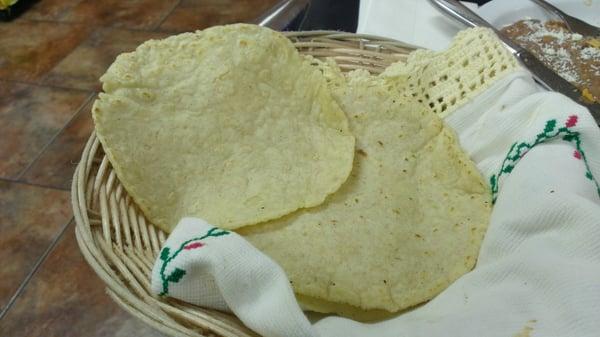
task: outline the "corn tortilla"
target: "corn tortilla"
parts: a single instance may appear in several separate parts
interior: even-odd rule
[[[122,184],[149,220],[168,232],[185,216],[200,217],[217,226],[232,229],[277,218],[299,209],[319,205],[346,180],[351,169],[354,153],[354,138],[349,131],[346,116],[332,98],[321,73],[299,54],[290,41],[280,34],[269,29],[247,24],[212,27],[195,33],[186,33],[159,40],[148,40],[133,52],[120,55],[101,79],[104,91],[94,103],[93,116],[97,134]]]

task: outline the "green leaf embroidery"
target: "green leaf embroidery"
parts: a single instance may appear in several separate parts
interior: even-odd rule
[[[168,281],[174,283],[175,283],[179,282],[182,277],[186,274],[186,271],[182,269],[178,268],[175,268],[167,278]]]
[[[556,120],[554,119],[550,119],[552,120],[547,121],[544,129],[544,133],[548,133],[552,131],[553,131],[556,126]]]
[[[511,160],[517,160],[522,157],[522,155],[530,149],[530,148],[529,144],[525,143],[520,143],[516,148],[516,153],[512,158],[511,156]],[[521,151],[524,150],[526,151]]]
[[[223,230],[220,232],[218,232],[219,228],[215,227],[213,228],[207,232],[206,236],[208,237],[209,236],[216,237],[229,234],[229,233],[230,232]]]
[[[160,254],[160,258],[162,261],[166,261],[168,259],[170,251],[169,247],[164,247]]]

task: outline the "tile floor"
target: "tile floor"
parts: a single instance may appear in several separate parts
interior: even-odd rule
[[[212,25],[253,20],[278,0],[40,0],[22,16],[10,22],[0,22],[0,260],[4,266],[0,270],[0,336],[22,337],[57,336],[162,336],[122,310],[105,294],[103,285],[81,256],[75,240],[69,191],[72,174],[84,144],[93,126],[90,114],[91,105],[100,88],[98,79],[118,54],[133,49],[147,39],[164,37],[170,34],[204,28]]]

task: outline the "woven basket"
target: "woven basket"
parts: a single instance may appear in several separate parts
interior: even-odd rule
[[[93,132],[84,149],[81,160],[75,172],[72,187],[72,200],[76,226],[76,237],[82,253],[89,264],[106,284],[108,295],[123,308],[146,323],[170,336],[257,336],[236,318],[229,314],[202,308],[176,300],[155,297],[150,292],[151,268],[167,236],[164,232],[148,222],[121,185],[96,136]],[[395,41],[378,37],[328,31],[285,32],[301,53],[313,55],[318,58],[332,57],[344,71],[364,68],[372,73],[379,73],[391,63],[404,59],[415,47]]]

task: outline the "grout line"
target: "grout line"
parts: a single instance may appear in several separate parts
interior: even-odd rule
[[[1,177],[0,178],[0,182],[3,182],[12,183],[24,185],[41,188],[45,188],[60,191],[70,191],[70,186],[69,188],[65,188],[48,185],[33,183],[22,180],[17,180]]]
[[[22,17],[21,20],[24,21],[34,21],[38,22],[55,23],[68,23],[70,22],[61,21],[60,19],[65,16],[66,16],[67,11],[68,12],[74,8],[81,3],[85,1],[86,0],[80,0],[70,5],[61,9],[59,13],[51,18],[40,18]],[[32,8],[35,8],[36,3],[32,4]]]
[[[155,32],[160,32],[159,29],[160,27],[166,20],[174,11],[175,9],[181,5],[182,1],[183,0],[178,0],[176,4],[160,19],[156,26],[152,28],[152,31]]]
[[[96,31],[96,27],[92,26],[86,34],[84,29],[85,35],[69,50],[67,54],[62,57],[51,64],[49,68],[46,72],[39,75],[35,80],[40,84],[44,82],[50,75],[53,70],[63,61],[77,49],[85,43],[92,35]],[[62,25],[71,26],[71,28],[76,28],[76,24],[68,22],[55,21],[47,20],[41,20],[23,19],[24,23],[31,22],[35,22],[51,24],[56,25]],[[53,86],[57,88],[70,89],[74,89],[58,86]],[[32,83],[26,82],[21,82],[24,83],[30,84]],[[22,83],[19,81],[15,81],[13,82]],[[78,25],[83,26],[83,23]]]
[[[151,26],[142,28],[128,27],[119,26],[119,22],[115,22],[106,24],[98,23],[93,23],[89,26],[93,27],[92,31],[96,29],[120,29],[128,31],[137,32],[155,32],[156,28]],[[72,21],[65,21],[42,19],[28,18],[24,18],[20,20],[23,22],[31,22],[50,23],[54,24],[75,25],[82,25],[89,24],[89,22],[76,20]],[[167,17],[174,10],[176,6],[168,12]],[[166,17],[161,18],[158,25],[162,24],[162,22]]]
[[[34,165],[39,159],[43,154],[58,137],[73,121],[79,114],[83,109],[92,99],[95,95],[95,93],[90,93],[80,106],[75,110],[75,112],[63,126],[60,130],[55,133],[52,137],[43,147],[40,151],[35,157],[17,176],[16,180],[20,182],[23,177]]]
[[[25,278],[21,283],[15,292],[11,297],[6,305],[1,309],[0,314],[0,321],[5,316],[29,283],[37,271],[46,260],[48,256],[58,243],[58,242],[63,236],[67,229],[73,221],[73,216],[60,230],[58,234],[52,241],[43,253],[38,259],[31,270]]]
[[[19,19],[19,23],[23,22],[38,23],[47,23],[51,24],[68,25],[81,25],[86,23],[87,22],[81,21],[82,22],[70,21],[62,21],[58,19],[55,19],[25,18],[24,17]]]
[[[90,92],[98,92],[94,89],[92,90],[70,87],[56,86],[56,85],[40,83],[36,82],[31,82],[19,80],[10,79],[6,79],[0,78],[0,82],[10,83],[14,83],[28,85],[37,87],[48,88],[66,90],[70,90],[89,93]]]

